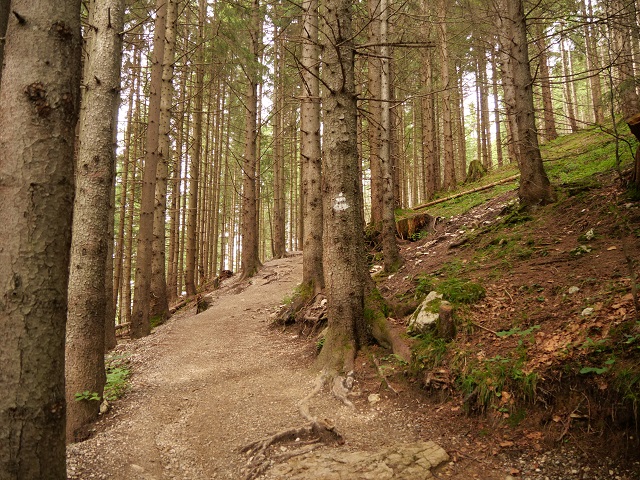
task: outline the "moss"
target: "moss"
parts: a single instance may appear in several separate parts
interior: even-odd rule
[[[157,316],[150,317],[150,322],[151,328],[155,328],[162,324],[166,321],[165,317],[162,315],[155,315]]]

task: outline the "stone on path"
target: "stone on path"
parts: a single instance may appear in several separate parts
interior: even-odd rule
[[[275,466],[267,473],[266,478],[296,480],[384,480],[391,479],[414,480],[422,480],[432,478],[431,470],[449,460],[448,454],[438,445],[430,441],[398,445],[383,448],[376,452],[350,452],[346,451],[310,453],[302,456],[293,458],[284,463]]]

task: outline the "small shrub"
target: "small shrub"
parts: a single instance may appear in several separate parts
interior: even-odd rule
[[[477,283],[456,278],[450,278],[440,283],[437,287],[437,291],[443,295],[445,299],[455,304],[472,304],[485,297],[486,292],[483,286]]]
[[[415,290],[415,298],[422,298],[426,296],[430,292],[435,289],[435,283],[433,277],[428,275],[424,275],[426,276],[421,276],[417,278],[417,284]]]
[[[107,355],[105,359],[106,369],[106,383],[104,391],[104,398],[107,400],[112,401],[122,397],[125,394],[129,387],[129,380],[131,373],[128,355]]]
[[[412,370],[416,373],[426,369],[434,369],[441,365],[448,348],[448,343],[443,339],[434,337],[432,333],[426,333],[417,337],[419,340],[412,349]]]

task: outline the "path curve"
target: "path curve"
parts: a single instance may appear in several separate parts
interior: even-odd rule
[[[300,255],[269,262],[246,287],[236,279],[226,280],[223,288],[213,293],[213,305],[201,314],[189,316],[179,315],[155,330],[152,335],[119,348],[130,352],[134,371],[130,392],[95,426],[96,432],[91,439],[68,446],[68,475],[70,479],[144,480],[177,479],[241,479],[247,459],[238,452],[243,445],[285,429],[305,425],[295,404],[311,391],[316,376],[307,344],[291,334],[268,329],[269,317],[301,280],[302,264]],[[383,407],[368,404],[365,391],[355,411],[339,403],[325,390],[310,404],[313,415],[332,419],[347,443],[339,447],[323,447],[322,455],[339,455],[345,452],[370,451],[420,440],[407,420],[405,411],[390,400]],[[309,478],[320,478],[310,472]]]

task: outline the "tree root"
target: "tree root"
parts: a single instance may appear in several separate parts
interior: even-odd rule
[[[343,445],[344,441],[342,436],[336,431],[333,422],[328,419],[318,419],[311,414],[309,408],[309,401],[320,392],[330,376],[324,369],[316,378],[312,391],[298,403],[298,410],[302,417],[310,423],[306,426],[284,430],[273,435],[250,443],[241,448],[240,452],[250,456],[243,471],[246,480],[253,480],[265,472],[276,463],[283,462],[291,458],[311,452],[323,444]],[[273,447],[278,445],[284,445],[292,450],[281,453],[276,453]]]

